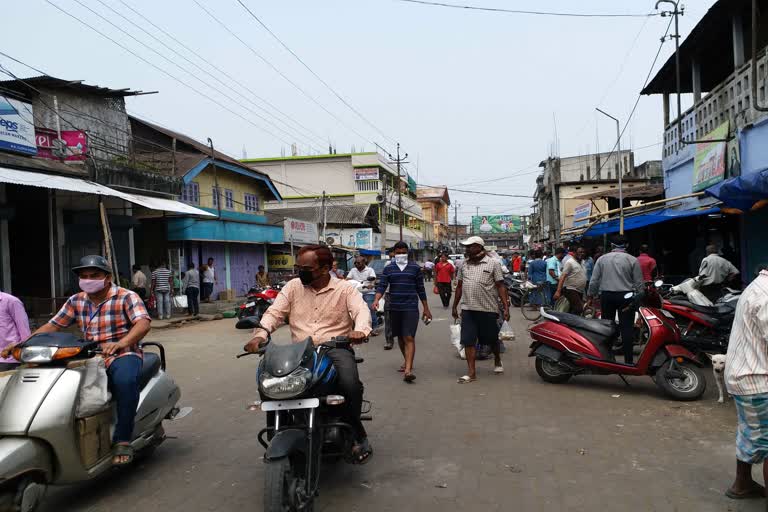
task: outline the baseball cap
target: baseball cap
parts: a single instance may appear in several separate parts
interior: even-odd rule
[[[484,247],[484,241],[481,237],[477,236],[472,236],[467,239],[461,242],[462,245],[467,246],[474,244],[476,244],[480,245]]]

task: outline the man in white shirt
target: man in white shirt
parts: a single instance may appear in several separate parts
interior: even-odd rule
[[[733,396],[738,418],[736,442],[737,469],[735,482],[726,492],[726,496],[736,499],[765,497],[765,489],[752,479],[752,465],[763,463],[763,477],[768,481],[768,429],[768,271],[762,270],[757,277],[743,292],[738,302],[730,335],[724,375],[727,390]]]
[[[376,278],[375,271],[371,267],[367,266],[366,259],[362,256],[356,256],[354,264],[354,268],[347,273],[347,280],[353,280],[367,285],[369,278]]]
[[[203,302],[211,302],[211,298],[216,280],[214,265],[214,259],[209,257],[206,268],[203,270],[202,279],[202,287],[201,294]]]

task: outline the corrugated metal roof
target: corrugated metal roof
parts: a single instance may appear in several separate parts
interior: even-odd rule
[[[16,90],[26,96],[36,95],[36,92],[29,86],[36,87],[46,87],[60,89],[68,89],[104,97],[121,97],[148,94],[155,94],[157,91],[146,92],[142,91],[132,91],[128,88],[118,89],[114,89],[91,85],[84,84],[82,80],[68,80],[42,75],[43,76],[30,77],[17,80],[10,80],[0,81],[0,86]]]
[[[371,205],[330,205],[326,207],[326,224],[339,224],[362,225],[366,224],[366,217]],[[268,215],[277,217],[281,216],[316,223],[322,223],[322,210],[320,205],[313,206],[289,208],[273,208],[267,211]]]
[[[0,182],[5,183],[98,195],[116,197],[150,209],[192,215],[215,217],[213,214],[178,201],[134,194],[125,193],[88,180],[33,172],[0,167]]]

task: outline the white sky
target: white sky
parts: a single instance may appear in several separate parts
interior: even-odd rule
[[[537,163],[547,157],[555,139],[555,120],[561,157],[596,151],[597,127],[601,151],[610,151],[615,141],[614,121],[595,115],[596,105],[626,121],[655,54],[669,18],[570,18],[489,13],[417,5],[391,0],[243,0],[255,14],[318,74],[389,137],[400,142],[409,155],[413,174],[419,162],[418,183],[458,185],[488,192],[529,195],[534,191]],[[198,0],[275,67],[340,120],[342,124],[289,83],[220,26],[192,0],[68,0],[49,0],[130,48],[134,52],[250,120],[251,124],[203,97],[57,10],[45,0],[27,0],[6,5],[4,25],[3,51],[54,76],[108,87],[159,90],[159,94],[128,99],[128,111],[202,140],[210,136],[218,148],[240,159],[244,146],[249,157],[290,155],[289,142],[296,142],[304,154],[310,144],[326,153],[329,139],[339,152],[373,150],[373,141],[390,148],[392,143],[345,106],[243,10],[236,0]],[[652,13],[655,2],[630,0],[445,0],[487,7],[577,12]],[[126,3],[300,124],[303,131],[270,119],[289,133],[282,133],[223,95],[229,95],[256,112],[253,97],[223,75],[192,56],[125,7]],[[621,146],[642,147],[662,141],[661,97],[643,97]],[[479,206],[481,214],[528,213],[531,200],[451,192],[451,200],[460,202],[459,217],[466,222]],[[106,8],[105,4],[125,15],[247,97],[239,96]],[[714,1],[699,0],[687,5],[680,29],[684,38]],[[193,74],[187,74],[84,8],[87,5]],[[636,163],[661,157],[661,145],[637,151]],[[21,77],[37,74],[0,56],[0,63]],[[656,70],[673,52],[674,42],[665,43]],[[507,176],[517,171],[518,177],[480,185],[472,182]],[[253,125],[265,127],[284,140],[279,140]],[[196,80],[192,75],[220,89],[219,93]],[[320,140],[311,141],[307,131],[314,132]]]

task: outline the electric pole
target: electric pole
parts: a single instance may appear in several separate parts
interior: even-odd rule
[[[211,152],[211,163],[213,167],[214,175],[214,180],[215,192],[214,199],[216,202],[218,213],[218,218],[221,219],[221,196],[218,182],[217,167],[215,161],[215,154],[212,139],[208,138],[208,142],[210,146]]]
[[[398,199],[399,221],[399,237],[400,241],[403,241],[403,228],[404,214],[402,206],[402,199],[401,164],[408,163],[406,160],[408,156],[406,152],[401,159],[400,152],[400,144],[397,142],[396,151],[397,157],[393,158],[391,154],[388,154],[389,158],[397,165],[397,187]]]
[[[477,235],[478,234],[475,229],[475,223],[473,218],[472,220],[472,233],[473,235]],[[479,217],[479,206],[476,206],[476,217]]]
[[[326,237],[326,226],[327,222],[326,201],[326,194],[323,189],[322,196],[321,210],[322,214],[322,240],[327,244]]]
[[[680,58],[679,43],[680,39],[679,28],[679,15],[684,15],[684,7],[678,9],[678,2],[673,0],[658,0],[655,7],[657,10],[660,3],[671,3],[674,7],[674,11],[661,11],[661,17],[674,16],[675,34],[667,37],[675,38],[676,84],[677,114],[677,124],[678,140],[682,142],[682,123],[681,94],[681,79]]]
[[[458,213],[459,203],[454,204],[454,234],[455,250],[458,251],[458,224],[457,219]]]

